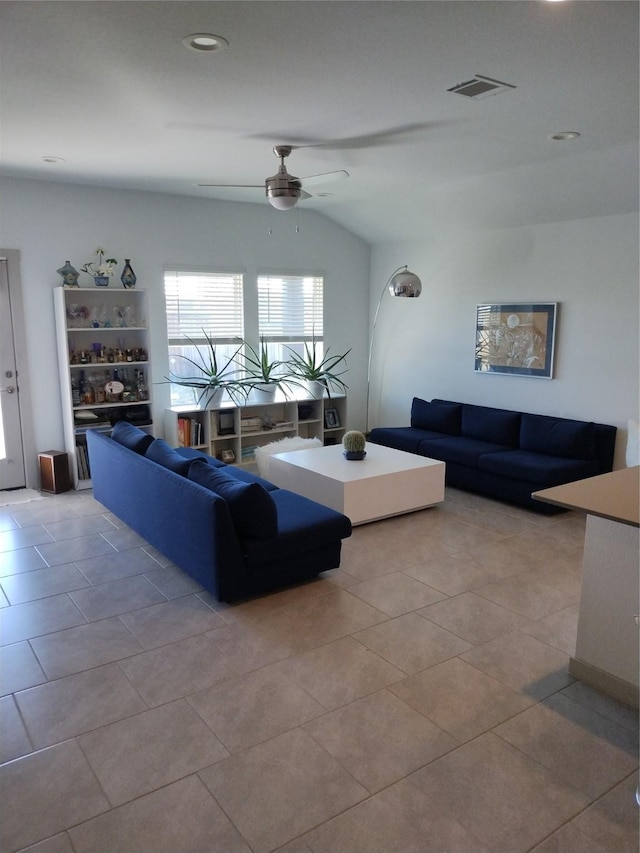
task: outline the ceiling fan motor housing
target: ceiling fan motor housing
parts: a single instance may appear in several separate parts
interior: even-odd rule
[[[265,186],[266,196],[273,206],[280,209],[287,209],[293,207],[301,197],[302,184],[299,178],[291,175],[287,172],[284,162],[285,157],[289,156],[292,150],[290,146],[275,146],[274,153],[282,159],[277,173],[265,180]]]

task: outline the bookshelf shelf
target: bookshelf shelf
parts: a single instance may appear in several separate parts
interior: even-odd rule
[[[190,409],[184,406],[166,409],[165,432],[167,441],[175,446],[184,446],[199,449],[214,457],[240,465],[250,465],[253,460],[252,450],[259,446],[287,437],[319,438],[325,444],[339,443],[346,428],[346,396],[342,395],[317,400],[304,397],[292,399],[276,397],[273,401],[256,403],[248,402],[244,405],[236,405],[230,402],[213,409]],[[337,419],[337,425],[325,428],[327,410],[331,410],[331,422]],[[306,413],[310,406],[312,414],[301,419],[299,407],[303,407]]]

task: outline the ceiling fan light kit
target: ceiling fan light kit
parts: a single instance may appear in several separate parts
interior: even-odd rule
[[[288,173],[284,163],[285,158],[291,153],[291,146],[274,146],[273,152],[282,160],[278,172],[265,180],[265,190],[267,199],[272,206],[279,210],[287,210],[295,207],[301,197],[302,185],[300,179]]]

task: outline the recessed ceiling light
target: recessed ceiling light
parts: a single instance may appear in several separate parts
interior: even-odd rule
[[[182,38],[183,45],[189,49],[200,52],[210,52],[224,50],[229,44],[226,39],[218,35],[207,33],[195,33]]]
[[[51,155],[45,155],[41,158],[45,163],[52,164],[57,164],[61,163],[66,162],[65,158],[57,156]]]
[[[557,141],[570,141],[580,137],[580,133],[576,132],[567,132],[558,132],[553,134],[548,137],[550,140]]]

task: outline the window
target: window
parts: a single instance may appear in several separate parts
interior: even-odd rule
[[[219,368],[236,352],[240,339],[244,338],[243,276],[239,273],[218,273],[199,271],[166,270],[164,279],[168,338],[169,366],[172,375],[183,376],[194,375],[195,369],[183,356],[200,362],[197,345],[207,347],[206,333],[215,343]],[[193,404],[197,398],[191,388],[171,384],[171,405]]]
[[[258,276],[258,300],[259,334],[266,341],[269,356],[275,360],[287,360],[287,346],[302,355],[304,354],[304,343],[310,343],[315,337],[317,353],[321,359],[323,350],[323,278],[319,276],[294,276],[269,274]]]

